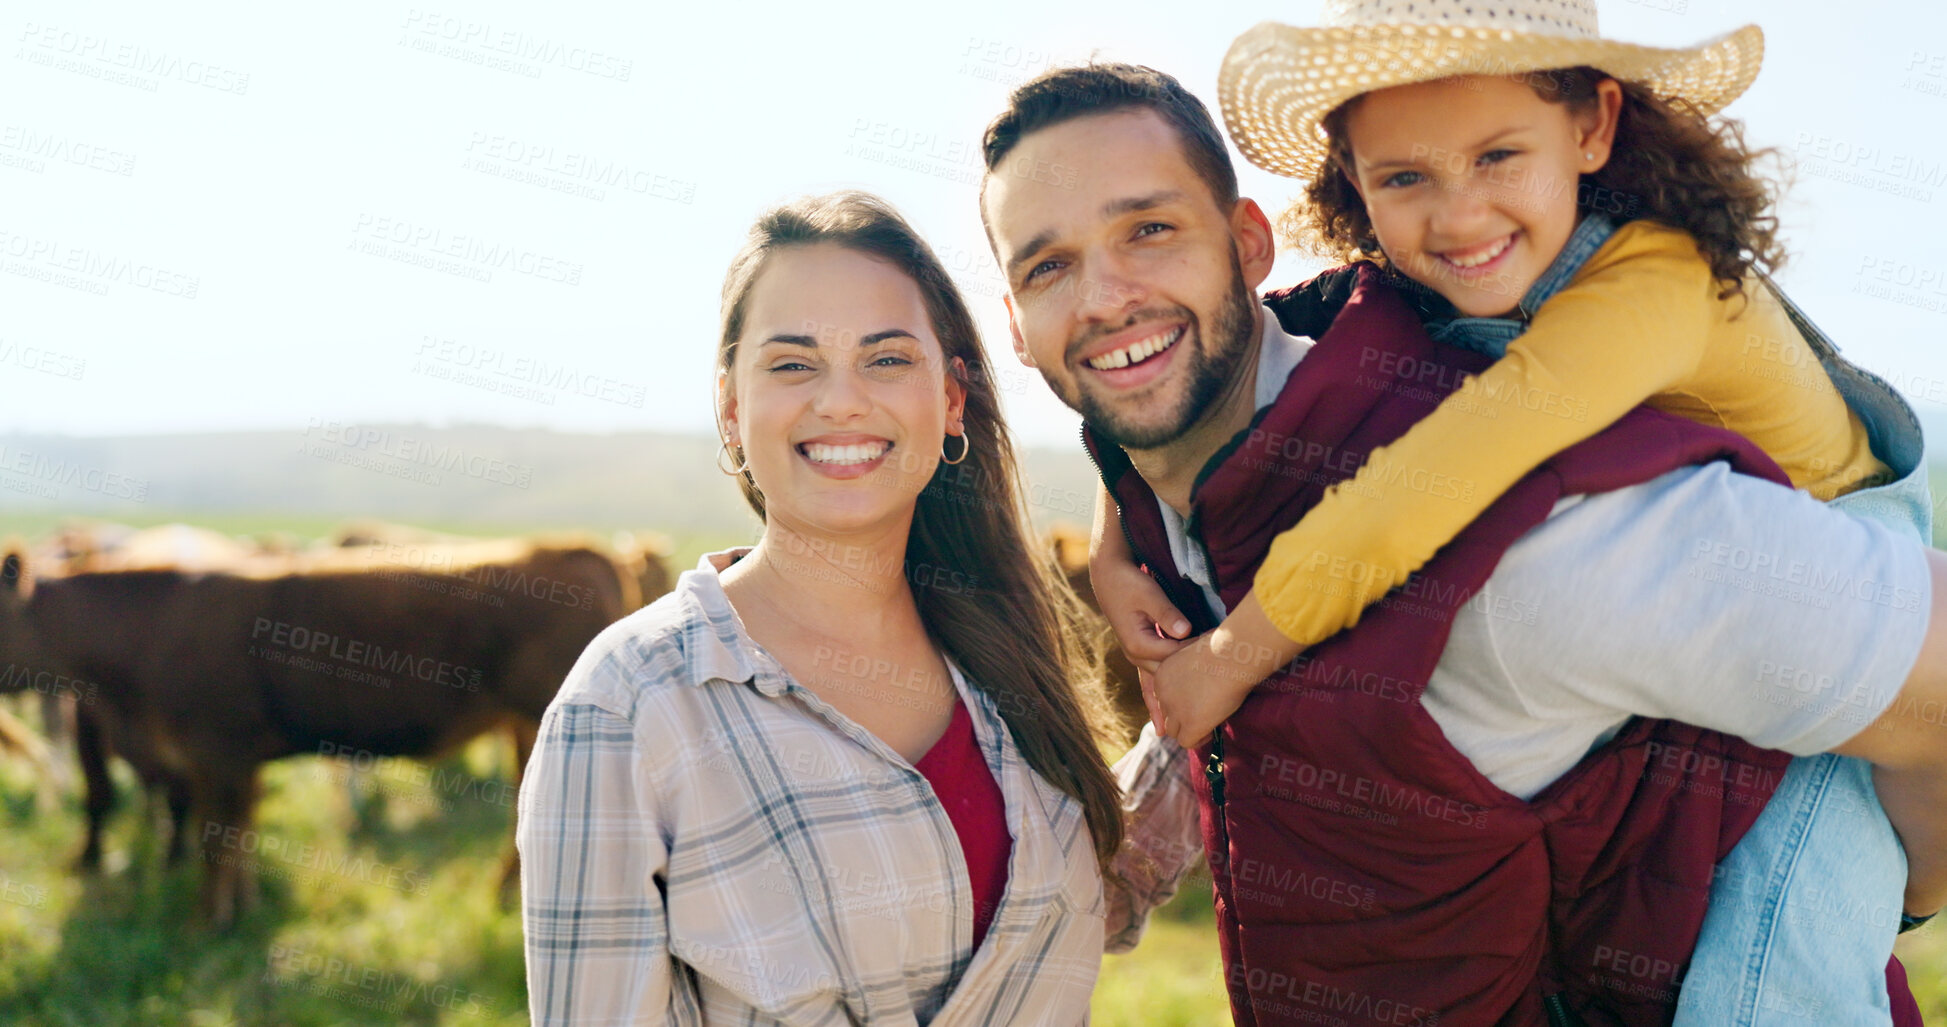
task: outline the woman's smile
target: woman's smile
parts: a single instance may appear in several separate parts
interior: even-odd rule
[[[891,441],[883,438],[853,435],[844,436],[826,435],[800,442],[793,448],[815,472],[833,479],[851,479],[865,476],[878,469],[895,446]]]

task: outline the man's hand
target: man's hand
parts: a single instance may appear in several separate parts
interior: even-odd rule
[[[1092,560],[1090,567],[1091,584],[1102,612],[1131,662],[1141,668],[1153,668],[1186,645],[1181,639],[1189,634],[1190,625],[1148,573],[1132,563]]]

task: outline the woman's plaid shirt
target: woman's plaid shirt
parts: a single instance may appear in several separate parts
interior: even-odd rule
[[[1133,828],[1105,891],[1079,804],[1044,781],[1026,765],[991,700],[952,672],[1001,791],[1013,840],[1007,886],[981,950],[971,948],[971,890],[954,829],[923,777],[891,749],[810,693],[746,635],[716,576],[733,554],[720,552],[681,576],[674,592],[608,629],[588,647],[547,712],[519,794],[518,825],[528,985],[533,1023],[540,1025],[731,1024],[1011,1025],[1084,1023],[1102,952],[1134,945],[1150,907],[1167,899],[1201,853],[1187,757],[1150,735],[1117,766]]]

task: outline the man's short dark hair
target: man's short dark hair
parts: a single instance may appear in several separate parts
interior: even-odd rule
[[[1237,179],[1223,139],[1204,104],[1171,76],[1149,67],[1122,63],[1095,63],[1052,69],[1021,85],[1009,97],[1009,106],[987,127],[982,142],[987,172],[996,173],[1008,153],[1029,133],[1082,117],[1128,110],[1154,110],[1178,135],[1186,159],[1222,209],[1228,210],[1238,199]]]

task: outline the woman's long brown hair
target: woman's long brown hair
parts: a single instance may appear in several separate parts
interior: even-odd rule
[[[1081,803],[1098,860],[1105,863],[1122,843],[1120,796],[1097,742],[1116,734],[1103,691],[1101,654],[1095,634],[1086,630],[1079,602],[1052,565],[1052,555],[1032,547],[1016,458],[973,319],[939,259],[900,215],[881,199],[861,192],[847,191],[795,201],[763,213],[729,267],[723,290],[718,370],[730,375],[751,289],[771,255],[786,247],[831,243],[885,261],[909,276],[919,288],[949,369],[965,388],[965,462],[937,467],[919,496],[905,555],[906,577],[932,641],[962,668],[971,684],[993,699],[1027,763],[1046,780]],[[747,470],[738,477],[744,496],[762,519],[765,499]],[[951,367],[957,356],[965,371]]]
[[[1682,99],[1663,100],[1643,85],[1623,82],[1624,99],[1611,158],[1600,171],[1580,177],[1578,204],[1615,215],[1618,222],[1646,219],[1690,233],[1721,287],[1719,299],[1743,294],[1745,280],[1754,269],[1776,270],[1785,260],[1773,211],[1780,188],[1756,170],[1760,159],[1777,156],[1773,149],[1753,151],[1744,144],[1741,123],[1731,119],[1707,119]],[[1331,153],[1321,173],[1279,218],[1280,235],[1288,245],[1343,260],[1368,259],[1386,262],[1361,197],[1351,183],[1352,155],[1344,124],[1358,97],[1333,110],[1324,120]],[[1540,98],[1583,112],[1596,103],[1596,85],[1609,76],[1588,66],[1526,74],[1524,79]]]

